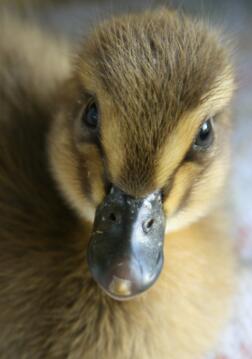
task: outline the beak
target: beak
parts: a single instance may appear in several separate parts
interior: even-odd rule
[[[126,194],[117,188],[113,187],[110,192],[106,197],[104,201],[97,209],[93,229],[89,243],[87,256],[89,268],[94,278],[100,287],[109,295],[115,299],[120,300],[130,299],[148,289],[157,279],[161,271],[163,264],[163,247],[165,228],[165,219],[160,191],[156,191],[144,198],[138,199],[132,197]]]

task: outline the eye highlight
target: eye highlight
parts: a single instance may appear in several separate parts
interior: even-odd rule
[[[93,130],[94,130],[98,127],[99,117],[99,113],[97,105],[95,101],[91,101],[87,106],[83,113],[82,118],[82,123],[87,127]]]
[[[213,120],[212,117],[210,117],[202,124],[200,128],[196,138],[194,142],[193,147],[196,150],[203,150],[208,148],[213,142],[214,137],[213,128],[213,123],[212,125]]]

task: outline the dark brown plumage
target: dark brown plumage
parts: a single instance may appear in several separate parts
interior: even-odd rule
[[[227,53],[219,43],[218,34],[202,24],[175,12],[163,9],[114,19],[102,25],[85,42],[74,65],[70,65],[65,44],[29,25],[8,16],[2,16],[0,27],[1,40],[0,51],[0,257],[0,358],[137,359],[186,359],[195,358],[211,347],[226,316],[233,278],[233,261],[228,235],[228,228],[219,205],[220,193],[224,183],[228,165],[229,102],[233,91],[233,76]],[[86,251],[96,207],[103,199],[109,181],[131,195],[142,196],[160,187],[164,193],[164,206],[167,217],[167,235],[165,249],[165,264],[160,279],[150,290],[129,302],[117,302],[107,296],[94,282],[87,268]],[[192,143],[205,117],[215,116],[215,140],[213,146],[206,152],[192,152]],[[98,100],[101,119],[99,136],[94,136],[84,128],[81,121],[83,110],[93,96]]]

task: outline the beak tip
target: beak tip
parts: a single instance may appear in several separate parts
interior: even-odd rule
[[[120,278],[116,276],[113,276],[112,280],[109,285],[109,290],[112,294],[125,297],[126,296],[130,296],[132,292],[132,282],[129,280]]]

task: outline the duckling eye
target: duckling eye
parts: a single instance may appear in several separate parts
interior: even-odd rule
[[[195,150],[207,149],[212,143],[213,141],[213,133],[212,118],[208,118],[201,126],[198,133],[193,146]]]
[[[98,125],[99,115],[97,106],[95,102],[93,101],[94,102],[90,102],[86,108],[83,114],[82,120],[83,124],[91,129],[96,129]]]

